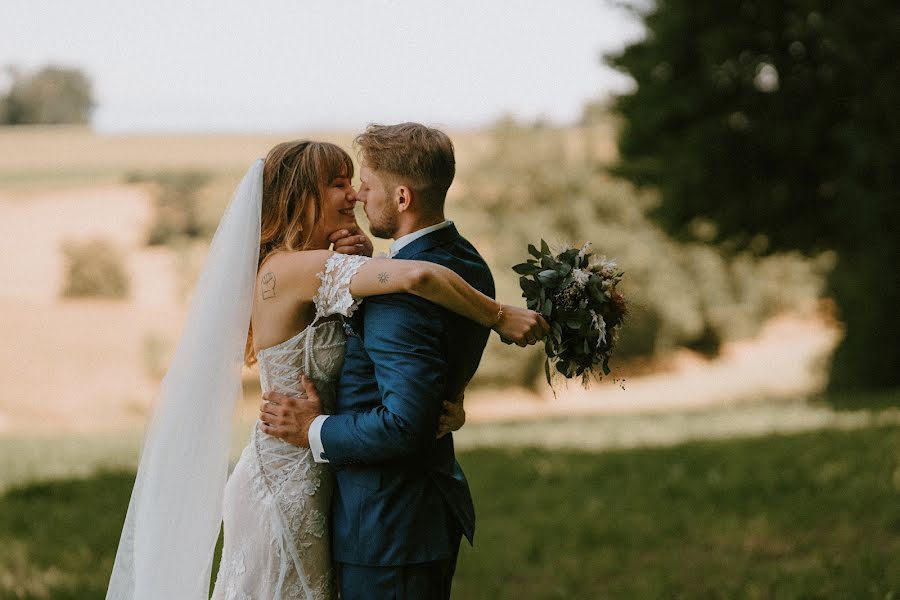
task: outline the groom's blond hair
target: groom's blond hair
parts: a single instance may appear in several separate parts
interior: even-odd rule
[[[453,143],[443,131],[417,123],[408,122],[394,125],[370,124],[353,142],[360,149],[362,160],[368,167],[385,175],[390,186],[406,185],[418,196],[425,211],[435,213],[442,212],[446,195],[455,175],[455,160]]]

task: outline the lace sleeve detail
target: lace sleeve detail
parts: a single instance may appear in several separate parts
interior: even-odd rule
[[[352,315],[359,306],[361,299],[354,298],[350,293],[349,287],[352,279],[362,265],[370,259],[366,256],[350,255],[335,253],[327,260],[324,272],[318,274],[321,284],[313,300],[316,307],[316,320],[336,313],[348,317]]]

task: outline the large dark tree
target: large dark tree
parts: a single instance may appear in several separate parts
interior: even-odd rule
[[[617,172],[637,183],[656,187],[662,196],[657,216],[671,232],[688,238],[701,232],[727,248],[753,247],[761,251],[797,249],[810,253],[825,249],[837,250],[838,260],[829,282],[830,294],[836,302],[847,332],[832,360],[831,388],[892,388],[900,384],[900,193],[900,58],[900,5],[894,0],[722,0],[714,2],[659,0],[650,8],[635,9],[646,24],[646,38],[605,59],[637,81],[635,91],[617,98],[615,107],[625,120],[619,141],[621,159]]]
[[[91,82],[85,74],[77,69],[55,66],[47,66],[33,73],[24,73],[14,68],[8,69],[12,82],[8,94],[0,100],[0,124],[18,125],[37,124],[88,124],[94,103]]]

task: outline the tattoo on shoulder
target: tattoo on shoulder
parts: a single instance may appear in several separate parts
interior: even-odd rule
[[[386,272],[382,272],[378,274],[378,279],[379,283],[384,284],[388,282],[390,278],[389,274]]]
[[[263,300],[267,300],[274,299],[276,295],[275,286],[276,288],[276,278],[274,272],[269,271],[264,274],[261,281],[262,283],[262,296]]]

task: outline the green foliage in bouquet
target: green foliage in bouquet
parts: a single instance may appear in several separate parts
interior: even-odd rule
[[[618,332],[626,313],[626,304],[623,295],[615,289],[623,275],[614,262],[591,254],[588,243],[581,248],[567,247],[553,253],[542,238],[540,251],[533,244],[527,247],[532,258],[514,266],[513,270],[521,276],[519,281],[529,309],[540,312],[551,326],[551,331],[545,340],[545,373],[547,380],[551,384],[551,364],[568,379],[579,376],[587,383],[591,374],[601,377],[609,374],[609,359],[618,337]]]

